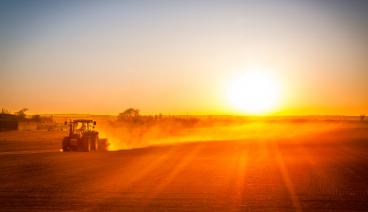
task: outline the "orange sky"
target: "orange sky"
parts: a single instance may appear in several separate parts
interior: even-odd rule
[[[186,2],[176,1],[154,3],[149,1],[135,2],[107,1],[103,3],[75,1],[74,3],[4,4],[1,21],[0,80],[0,105],[13,112],[25,107],[29,108],[31,113],[79,113],[116,114],[128,107],[138,108],[144,113],[183,114],[240,114],[229,102],[225,91],[229,85],[229,80],[240,73],[263,69],[275,76],[283,88],[279,105],[268,114],[293,115],[326,114],[357,115],[368,112],[368,53],[366,4],[359,1],[321,3],[284,0],[277,3],[273,1],[261,1],[257,3],[248,1],[190,1]]]

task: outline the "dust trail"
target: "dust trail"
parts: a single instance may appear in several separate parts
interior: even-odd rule
[[[129,149],[146,147],[156,145],[181,143],[186,142],[190,142],[230,140],[257,140],[264,142],[283,139],[295,142],[302,142],[306,140],[314,141],[316,137],[328,140],[334,140],[339,138],[335,132],[339,132],[343,129],[357,128],[360,123],[334,122],[304,122],[300,123],[294,122],[274,122],[264,121],[235,123],[216,123],[196,121],[183,123],[179,120],[149,122],[144,121],[131,123],[114,121],[106,122],[99,125],[100,137],[105,137],[109,139],[110,145],[109,150]]]

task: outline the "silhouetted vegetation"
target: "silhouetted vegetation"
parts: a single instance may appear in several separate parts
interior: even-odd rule
[[[13,114],[8,111],[7,109],[3,108],[2,109],[0,115],[0,131],[3,130],[36,130],[34,129],[40,130],[44,129],[49,130],[56,129],[57,125],[52,116],[44,116],[37,114],[31,116],[27,116],[26,112],[28,111],[28,108],[24,108],[18,111]]]
[[[10,114],[10,113],[7,109],[3,108],[2,109],[0,114]]]
[[[137,109],[131,108],[126,109],[124,112],[118,114],[118,120],[121,121],[133,121],[131,120],[137,121],[139,119],[140,113],[139,115],[139,110]]]
[[[163,116],[162,114],[154,115],[140,115],[139,110],[139,109],[132,108],[128,108],[123,112],[118,114],[117,119],[119,125],[129,125],[146,126],[161,125],[165,125],[169,126],[170,125],[184,127],[193,127],[199,120],[199,119],[193,116]]]
[[[26,115],[25,112],[28,111],[28,108],[24,108],[15,113],[16,117],[17,115],[18,120],[25,120],[26,119]]]

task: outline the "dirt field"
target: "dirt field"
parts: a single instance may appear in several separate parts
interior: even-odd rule
[[[66,132],[51,131],[0,132],[0,211],[45,211],[56,210],[73,211],[77,210],[92,211],[214,211],[367,211],[368,205],[368,125],[349,125],[349,127],[314,135],[304,136],[299,139],[284,137],[257,139],[240,139],[185,143],[101,153],[59,153],[61,139]]]

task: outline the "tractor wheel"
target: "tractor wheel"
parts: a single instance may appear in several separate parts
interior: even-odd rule
[[[91,151],[97,151],[96,146],[96,141],[94,140],[96,140],[94,136],[92,136],[87,139],[90,141]]]
[[[70,145],[69,147],[69,142],[68,138],[64,138],[63,140],[62,147],[63,152],[67,152],[71,150]]]
[[[94,151],[99,151],[99,147],[98,140],[96,137],[93,142],[94,146]]]
[[[91,150],[91,143],[90,139],[85,139],[83,143],[83,151],[88,152],[92,151]]]
[[[98,139],[99,151],[108,151],[108,143],[107,139]]]

